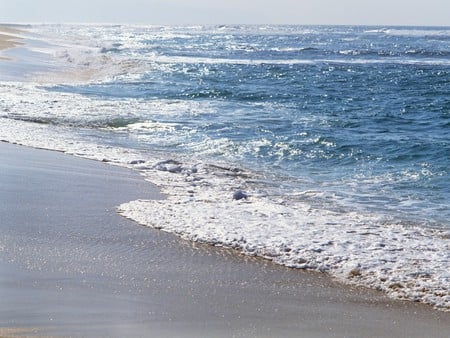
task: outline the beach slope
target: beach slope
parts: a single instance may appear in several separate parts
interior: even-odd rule
[[[16,36],[16,35],[20,33],[21,31],[14,28],[12,28],[5,26],[0,25],[0,51],[11,48],[15,47],[21,44],[19,41],[21,39]],[[0,59],[6,59],[8,58],[2,57],[0,54]]]
[[[0,142],[0,299],[0,335],[75,336],[135,336],[184,337],[204,336],[223,337],[237,336],[246,337],[447,337],[450,330],[450,314],[436,311],[427,306],[408,302],[392,301],[381,293],[366,289],[346,287],[334,282],[324,274],[286,268],[262,259],[242,256],[233,251],[188,242],[166,233],[138,225],[119,216],[114,208],[121,203],[138,198],[153,199],[164,198],[153,185],[146,182],[138,175],[128,170],[55,152],[27,148]]]

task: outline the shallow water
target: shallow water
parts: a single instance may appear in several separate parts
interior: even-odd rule
[[[327,271],[349,282],[383,289],[394,296],[423,301],[449,309],[449,248],[448,244],[450,187],[448,170],[450,163],[449,123],[450,119],[450,28],[417,27],[196,26],[192,27],[69,25],[40,25],[30,28],[28,53],[19,53],[23,64],[29,64],[27,77],[10,76],[0,83],[0,137],[5,140],[37,147],[49,148],[132,167],[145,174],[170,196],[166,201],[134,202],[119,207],[123,214],[142,223],[176,233],[190,239],[238,248],[244,252],[264,256],[286,265]],[[233,202],[232,195],[243,189],[251,198]]]

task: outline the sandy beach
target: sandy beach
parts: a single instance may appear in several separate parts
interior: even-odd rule
[[[20,40],[18,38],[13,35],[18,34],[19,34],[20,30],[0,25],[0,51],[3,50],[15,47],[21,44],[18,40]],[[0,59],[7,59],[7,58],[0,55]]]
[[[323,274],[285,268],[264,260],[242,256],[232,251],[184,241],[172,235],[138,225],[119,216],[114,209],[119,203],[138,198],[163,198],[156,188],[131,171],[50,151],[32,149],[0,142],[1,229],[0,234],[0,327],[2,336],[125,336],[192,337],[196,336],[237,337],[447,337],[450,329],[450,314],[433,310],[429,307],[409,302],[392,301],[381,293],[367,289],[344,287]]]

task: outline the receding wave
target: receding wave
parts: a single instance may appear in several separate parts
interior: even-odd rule
[[[63,126],[72,127],[95,128],[123,128],[140,122],[139,118],[120,118],[120,117],[108,119],[79,120],[72,119],[37,117],[22,115],[10,115],[2,117],[8,119],[46,125]]]

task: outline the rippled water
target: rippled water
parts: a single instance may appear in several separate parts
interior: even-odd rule
[[[50,122],[110,129],[109,138],[113,139],[126,128],[129,134],[125,147],[147,148],[198,154],[209,158],[220,159],[287,178],[286,189],[297,189],[306,185],[310,188],[319,189],[355,207],[389,211],[409,221],[448,227],[450,191],[448,172],[450,161],[449,135],[450,107],[450,29],[422,28],[316,27],[242,26],[202,27],[84,27],[74,26],[71,33],[91,48],[99,47],[101,56],[128,63],[126,71],[105,81],[74,85],[52,86],[49,90],[74,93],[111,100],[142,100],[153,104],[162,103],[160,107],[138,111],[115,111],[112,116],[101,113],[91,116],[66,114],[63,121],[49,117]],[[82,64],[91,53],[84,51],[72,57],[68,51],[67,59]],[[183,105],[172,111],[165,106],[170,104]],[[49,26],[50,33],[67,28]]]

